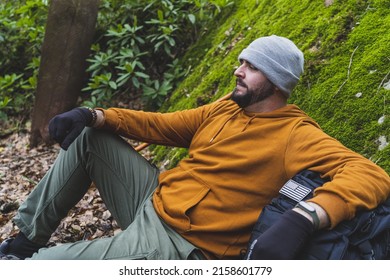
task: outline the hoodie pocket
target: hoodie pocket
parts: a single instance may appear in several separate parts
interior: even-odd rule
[[[173,220],[176,220],[176,227],[181,231],[186,232],[191,230],[192,220],[191,214],[194,209],[201,206],[201,202],[206,198],[208,193],[209,193],[210,189],[204,186],[200,185],[196,185],[186,189],[187,198],[180,201],[176,201],[175,205],[172,204],[168,211],[171,213]]]
[[[170,178],[172,174],[167,174],[161,187],[157,189],[154,199],[154,203],[157,208],[158,213],[167,223],[175,228],[175,229],[183,232],[191,230],[191,214],[193,209],[197,207],[201,207],[201,203],[207,196],[210,191],[209,187],[199,180],[192,176],[190,172],[179,169],[174,175],[174,179]]]
[[[186,218],[187,222],[187,225],[185,231],[187,231],[191,230],[191,210],[192,210],[196,207],[204,200],[208,193],[209,193],[210,189],[204,186],[199,186],[201,187],[197,190],[193,192],[193,198],[188,201],[188,202],[183,209],[183,213]]]

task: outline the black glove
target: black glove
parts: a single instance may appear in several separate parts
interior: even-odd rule
[[[246,259],[273,260],[290,260],[295,258],[307,239],[314,231],[314,226],[310,220],[298,213],[292,210],[287,210],[280,218],[280,219],[249,245],[248,251]]]
[[[78,136],[86,126],[90,125],[93,119],[93,114],[89,109],[85,108],[75,108],[70,111],[57,115],[49,121],[49,133],[52,138],[53,139],[60,144],[61,148],[67,150],[70,145]]]

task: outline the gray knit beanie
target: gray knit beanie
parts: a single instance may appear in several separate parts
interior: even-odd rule
[[[290,97],[291,92],[298,82],[301,74],[303,72],[304,58],[303,54],[292,41],[286,38],[274,35],[266,37],[262,37],[255,40],[246,48],[241,53],[238,58],[240,60],[246,60],[259,70],[277,87],[288,97]]]

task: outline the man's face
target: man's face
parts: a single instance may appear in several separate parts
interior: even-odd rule
[[[240,66],[235,70],[234,75],[237,77],[236,82],[236,87],[233,92],[232,96],[232,100],[236,102],[241,108],[245,108],[253,104],[261,101],[265,99],[274,94],[274,86],[259,70],[254,67],[247,61],[243,60]]]

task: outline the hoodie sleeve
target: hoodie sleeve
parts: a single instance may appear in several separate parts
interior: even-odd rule
[[[285,164],[286,172],[290,177],[301,170],[308,169],[318,172],[324,176],[330,178],[330,182],[325,183],[322,187],[317,188],[311,201],[316,203],[323,207],[330,217],[331,227],[335,226],[340,222],[346,219],[352,219],[355,215],[356,211],[363,209],[372,209],[385,200],[390,194],[390,177],[383,169],[369,160],[347,148],[338,141],[325,133],[320,129],[309,123],[302,122],[296,126],[290,137],[286,151]]]
[[[105,117],[105,122],[101,128],[109,130],[128,138],[149,143],[180,147],[188,147],[194,135],[198,128],[207,116],[212,107],[210,104],[196,109],[187,110],[171,113],[160,113],[139,111],[117,108],[111,108],[106,110],[102,109]]]

